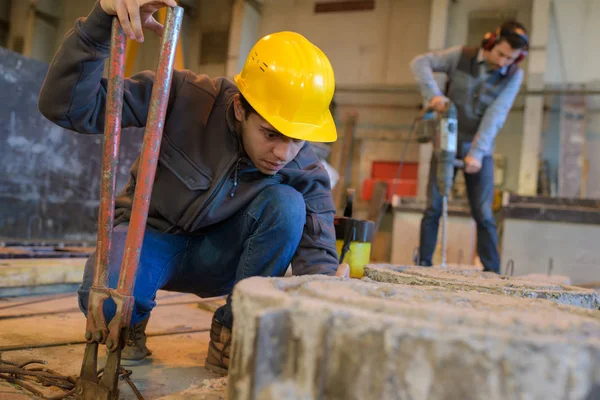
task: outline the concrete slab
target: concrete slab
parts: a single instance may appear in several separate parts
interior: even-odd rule
[[[450,290],[476,291],[478,292],[511,296],[544,299],[550,300],[560,304],[582,307],[596,310],[600,309],[600,296],[593,290],[549,282],[537,282],[531,278],[521,279],[517,276],[512,277],[486,272],[469,269],[444,269],[437,267],[423,267],[385,264],[371,264],[364,267],[365,277],[374,281],[422,286],[433,286]]]
[[[234,291],[233,306],[236,315],[229,384],[230,396],[236,399],[362,399],[471,399],[584,399],[600,381],[600,312],[583,308],[567,306],[544,300],[503,296],[475,291],[440,290],[440,286],[414,286],[311,276],[285,279],[250,278],[239,283]]]

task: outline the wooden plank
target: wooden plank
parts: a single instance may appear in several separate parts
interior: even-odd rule
[[[336,186],[333,191],[333,198],[336,209],[342,208],[342,200],[345,193],[347,184],[352,175],[348,174],[349,164],[349,159],[351,155],[354,138],[355,128],[357,120],[357,115],[354,113],[350,113],[347,118],[346,127],[342,142],[343,144],[339,158],[339,163],[334,167],[339,173],[340,177]]]
[[[0,352],[6,351],[17,348],[48,346],[65,343],[81,343],[84,339],[86,317],[81,312],[69,312],[63,313],[59,312],[55,314],[13,319],[6,319],[1,322],[2,328],[0,332]],[[201,329],[209,329],[212,318],[212,313],[202,310],[194,304],[165,307],[157,307],[153,310],[147,330],[148,334],[154,334],[162,332],[178,332]]]
[[[340,0],[336,1],[320,2],[315,3],[314,13],[340,12],[357,11],[361,11],[374,10],[375,6],[374,0],[355,0],[341,1]]]
[[[33,315],[48,313],[80,313],[78,306],[77,297],[76,293],[54,295],[27,297],[28,298],[4,299],[0,303],[0,320],[9,317]],[[158,291],[156,300],[157,307],[187,303],[196,305],[201,309],[214,312],[216,309],[225,303],[225,296],[216,297],[203,299],[193,294],[180,293],[164,291]]]
[[[16,287],[42,285],[72,283],[77,283],[81,281],[86,260],[85,258],[54,258],[52,259],[9,259],[0,261],[0,287]]]

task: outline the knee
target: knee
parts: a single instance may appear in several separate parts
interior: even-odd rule
[[[495,220],[492,211],[491,207],[483,205],[478,207],[474,208],[471,213],[474,220],[479,224],[488,224],[490,223],[495,224]]]
[[[77,292],[78,298],[78,302],[79,308],[83,314],[87,316],[88,306],[89,290],[82,287],[80,287]]]
[[[301,230],[305,224],[306,212],[306,207],[303,196],[293,188],[289,186],[278,184],[264,189],[253,202],[250,212],[257,219],[262,222],[266,222],[271,226],[276,226],[285,230],[295,230],[296,226]]]
[[[441,210],[431,206],[426,208],[423,215],[423,219],[428,220],[438,220],[441,216]]]

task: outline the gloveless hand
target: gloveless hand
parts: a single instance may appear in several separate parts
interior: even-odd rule
[[[166,6],[174,7],[178,5],[175,0],[100,0],[100,7],[109,15],[117,15],[125,33],[131,40],[136,40],[140,43],[144,41],[143,28],[151,30],[161,36],[164,30],[163,26],[152,16],[157,10]]]
[[[437,112],[444,112],[446,108],[449,103],[449,99],[447,97],[443,96],[434,96],[431,100],[429,106],[432,109]]]
[[[482,165],[480,161],[475,158],[470,156],[466,156],[464,159],[465,166],[464,167],[464,171],[469,174],[473,174],[479,172],[481,168]]]
[[[344,278],[349,278],[350,276],[350,268],[348,264],[346,263],[344,263],[339,265],[335,275],[336,276]]]

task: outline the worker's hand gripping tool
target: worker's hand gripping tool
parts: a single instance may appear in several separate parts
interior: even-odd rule
[[[117,289],[108,288],[108,271],[114,215],[116,177],[118,161],[123,101],[124,60],[126,36],[116,16],[113,20],[105,119],[104,146],[103,150],[99,216],[96,256],[93,285],[90,289],[85,337],[87,342],[80,376],[76,385],[76,398],[90,400],[111,400],[119,398],[118,381],[121,354],[130,324],[134,303],[133,290],[145,231],[150,198],[157,164],[170,89],[175,52],[183,15],[183,7],[168,8],[156,74],[153,85],[141,154],[134,198]],[[100,379],[97,362],[99,344],[106,344],[108,357]],[[103,311],[104,302],[110,298],[116,303],[116,313],[107,326]]]

